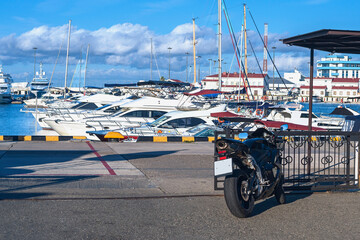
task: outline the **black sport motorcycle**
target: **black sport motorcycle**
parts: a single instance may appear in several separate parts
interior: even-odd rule
[[[216,149],[218,156],[218,161],[215,161],[215,176],[225,176],[224,189],[224,194],[226,203],[231,213],[237,217],[241,218],[248,217],[251,213],[254,207],[254,201],[269,197],[274,194],[278,203],[283,204],[287,201],[283,188],[284,177],[281,168],[281,158],[279,154],[278,141],[277,136],[273,133],[264,128],[260,128],[249,135],[246,133],[239,134],[239,138],[247,138],[244,142],[228,138],[224,138],[218,139],[215,143]],[[280,130],[286,130],[288,125],[283,125]]]

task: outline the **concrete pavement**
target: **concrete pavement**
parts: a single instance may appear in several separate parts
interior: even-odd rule
[[[237,219],[230,214],[226,206],[221,192],[213,190],[213,171],[212,166],[213,143],[89,143],[78,141],[74,142],[0,142],[0,210],[2,214],[0,218],[0,239],[240,239],[357,239],[360,234],[358,222],[360,215],[360,193],[326,193],[307,195],[288,195],[288,204],[278,205],[273,198],[257,202],[252,216],[247,219]]]

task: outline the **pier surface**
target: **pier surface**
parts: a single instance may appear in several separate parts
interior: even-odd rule
[[[226,206],[222,192],[213,190],[213,143],[109,143],[76,141],[74,142],[0,142],[0,208],[1,212],[0,239],[232,239],[247,238],[256,239],[357,239],[360,234],[358,223],[360,216],[360,193],[318,193],[310,195],[288,195],[288,204],[278,205],[274,198],[257,202],[252,216],[247,219],[237,219],[230,214]]]

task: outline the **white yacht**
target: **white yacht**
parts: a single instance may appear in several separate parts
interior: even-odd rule
[[[150,123],[159,117],[168,112],[176,110],[180,105],[195,109],[191,102],[181,102],[177,99],[166,99],[146,96],[141,98],[128,102],[118,106],[121,110],[113,114],[106,116],[87,117],[82,119],[68,120],[57,119],[56,117],[47,118],[43,120],[46,123],[59,134],[65,136],[69,135],[86,136],[90,139],[95,139],[85,132],[90,131],[109,130],[114,129],[133,127],[138,127],[144,123]]]
[[[41,62],[40,64],[40,68],[39,72],[36,72],[35,76],[30,84],[30,89],[34,94],[43,93],[48,89],[50,84],[49,80],[45,77],[45,73],[43,70],[42,66],[43,66]]]
[[[262,120],[264,121],[269,120],[267,121],[283,122],[295,124],[304,126],[308,126],[309,111],[305,111],[293,104],[294,105],[279,105],[274,107],[274,108],[267,117]],[[312,126],[324,129],[331,130],[341,130],[344,120],[343,118],[333,118],[335,117],[330,118],[320,117],[312,113]]]
[[[206,110],[190,111],[173,111],[166,114],[149,124],[143,125],[137,128],[131,128],[114,130],[115,132],[119,132],[121,134],[126,138],[136,139],[140,136],[157,136],[182,135],[191,128],[192,128],[200,124],[205,124],[209,126],[215,126],[217,123],[217,118],[211,116],[211,113],[221,112],[225,111],[226,105],[222,104],[215,107]]]
[[[0,65],[0,103],[9,103],[12,101],[11,88],[11,84],[13,81],[11,76],[9,75],[11,74],[6,74],[3,72],[2,71],[2,65]]]
[[[66,99],[60,99],[52,103],[47,103],[46,105],[47,107],[37,111],[35,110],[26,110],[22,112],[31,112],[32,114],[39,124],[43,129],[53,129],[43,121],[46,118],[55,120],[60,121],[77,121],[87,117],[90,117],[104,115],[108,115],[115,112],[120,109],[119,104],[127,102],[133,99],[126,99],[120,100],[124,96],[117,96],[106,94],[94,94],[96,95],[78,97],[78,96],[71,97]],[[46,99],[48,93],[45,93],[41,99]],[[115,101],[114,104],[109,104],[107,103]]]

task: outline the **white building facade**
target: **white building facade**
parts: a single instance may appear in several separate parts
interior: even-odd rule
[[[340,78],[359,78],[360,76],[360,61],[351,61],[351,57],[350,56],[334,54],[335,55],[330,55],[324,58],[321,58],[321,60],[317,62],[317,77]]]
[[[250,86],[251,91],[248,88],[248,94],[253,95],[255,99],[259,99],[264,96],[266,91],[268,87],[266,83],[269,79],[268,75],[258,74],[252,73],[247,74],[248,83],[245,85]],[[244,88],[244,83],[246,80],[244,74],[240,77],[240,73],[230,73],[222,72],[222,86],[221,90],[225,92],[232,92],[240,90]],[[213,75],[207,76],[202,80],[203,89],[219,89],[218,74]]]
[[[293,83],[296,86],[294,87],[299,87],[305,84],[305,76],[303,76],[301,72],[296,69],[295,68],[294,72],[284,73],[284,78],[289,81]]]

